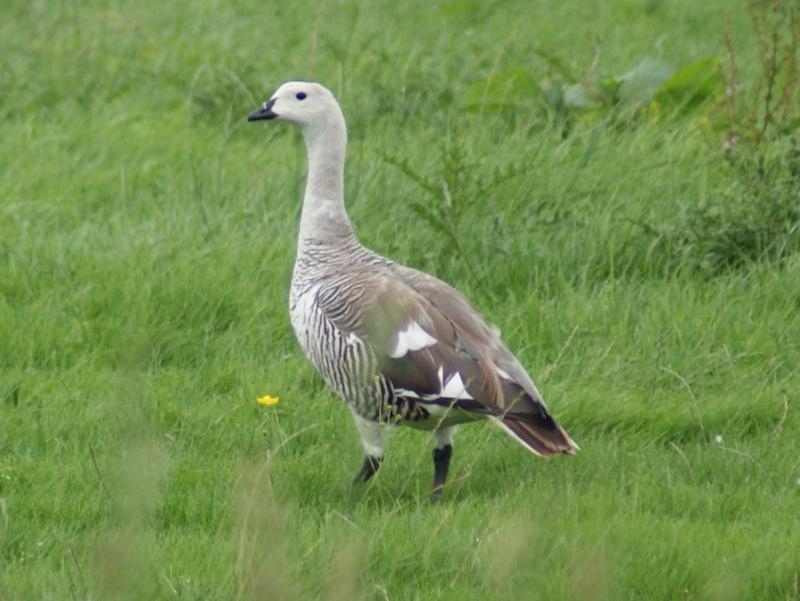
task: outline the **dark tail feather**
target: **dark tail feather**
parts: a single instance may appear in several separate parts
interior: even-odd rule
[[[580,448],[567,434],[562,427],[549,416],[543,420],[539,415],[532,421],[523,421],[514,417],[505,416],[495,420],[498,425],[529,450],[538,455],[545,457],[558,453],[573,454]]]

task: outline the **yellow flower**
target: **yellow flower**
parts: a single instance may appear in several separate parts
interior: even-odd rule
[[[257,398],[258,405],[267,406],[273,406],[278,404],[280,399],[276,396],[264,395]]]

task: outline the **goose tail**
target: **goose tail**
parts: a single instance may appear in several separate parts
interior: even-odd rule
[[[545,418],[537,415],[534,419],[530,419],[531,416],[524,416],[528,419],[521,419],[516,416],[506,416],[495,418],[494,421],[513,438],[534,454],[542,457],[546,457],[557,454],[563,454],[574,455],[581,448],[571,438],[562,427],[555,422],[549,415]]]

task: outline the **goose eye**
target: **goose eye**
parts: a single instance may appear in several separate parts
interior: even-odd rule
[[[307,97],[306,93],[302,92],[298,92],[295,96],[297,100],[303,100]]]

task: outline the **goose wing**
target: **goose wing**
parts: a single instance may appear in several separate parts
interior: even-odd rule
[[[378,358],[381,375],[391,383],[395,391],[427,403],[449,406],[472,413],[493,417],[500,426],[530,450],[540,455],[574,452],[577,446],[550,414],[529,376],[492,329],[487,326],[479,314],[459,292],[435,278],[417,271],[391,264],[387,269],[379,271],[354,267],[344,270],[319,291],[316,304],[333,325],[348,336],[355,336],[369,346]]]

